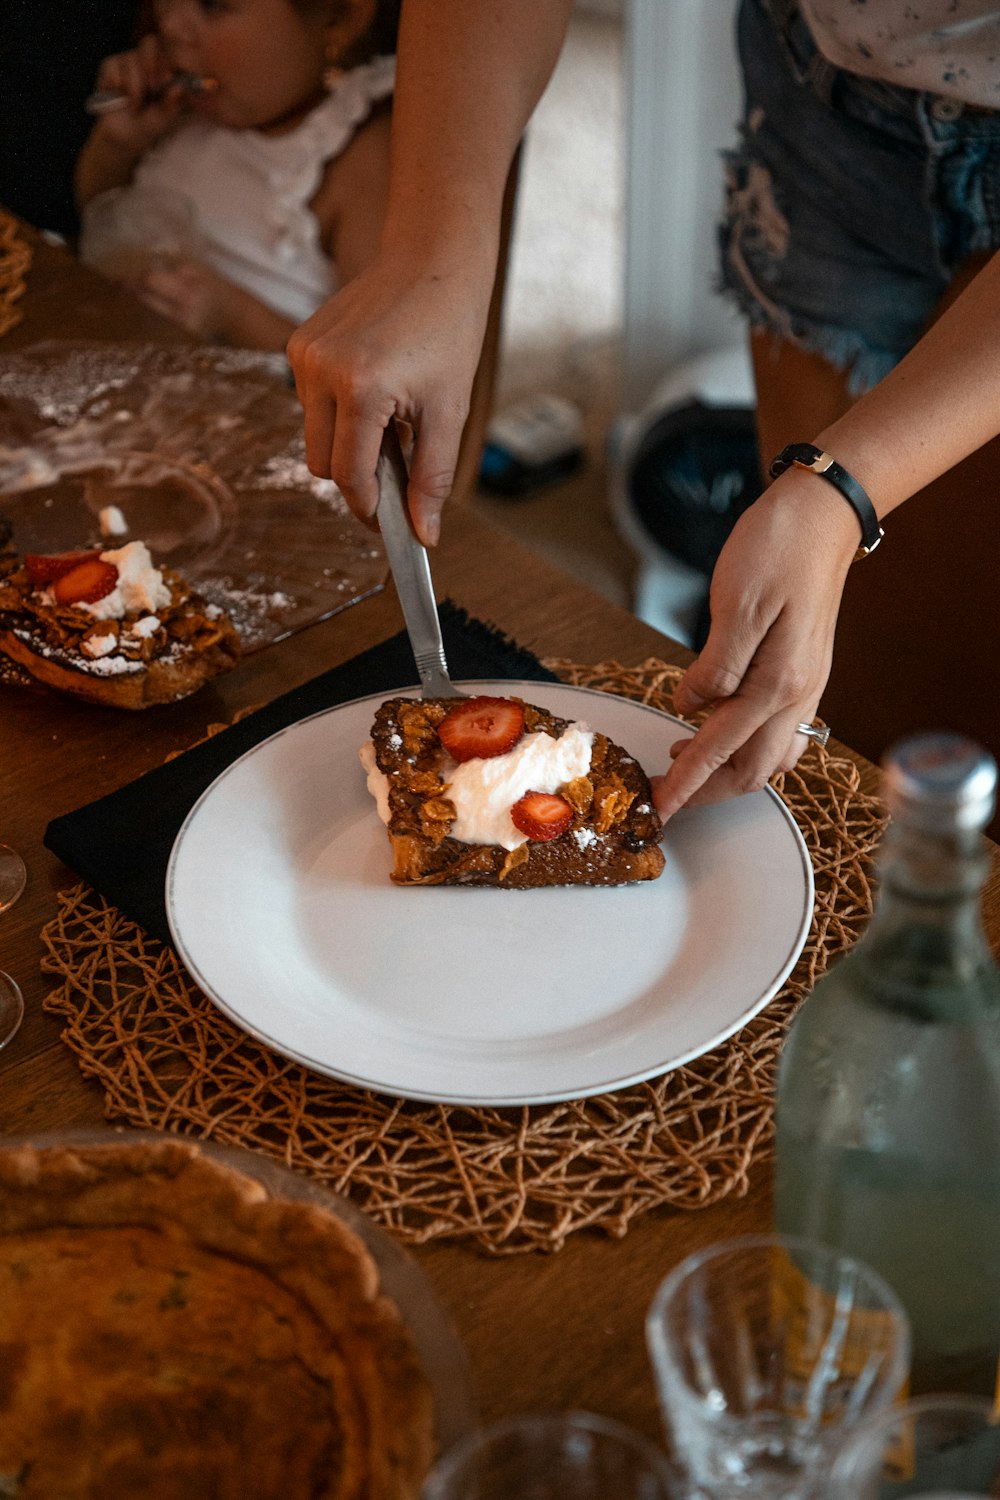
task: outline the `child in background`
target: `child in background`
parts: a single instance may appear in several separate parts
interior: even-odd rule
[[[388,185],[390,109],[399,0],[155,0],[156,29],[133,51],[106,58],[98,73],[97,88],[122,92],[122,106],[100,116],[77,162],[76,189],[83,216],[82,254],[87,258],[88,204],[115,217],[128,221],[130,196],[185,202],[193,217],[197,253],[173,256],[163,265],[150,255],[145,269],[128,282],[146,302],[206,340],[281,351],[296,326],[373,258],[382,226]]]

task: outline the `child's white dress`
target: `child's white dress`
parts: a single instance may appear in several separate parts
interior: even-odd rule
[[[381,57],[342,76],[321,103],[293,131],[275,136],[223,127],[207,119],[188,117],[141,160],[129,186],[148,194],[151,190],[182,196],[190,202],[196,217],[197,256],[220,274],[297,324],[312,314],[338,287],[337,272],[321,246],[318,222],[308,207],[319,187],[326,164],[342,152],[377,104],[393,93],[395,57]]]

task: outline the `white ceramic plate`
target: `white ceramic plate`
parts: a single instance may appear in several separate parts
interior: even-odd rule
[[[600,1093],[663,1073],[711,1048],[745,1024],[777,992],[803,946],[811,916],[814,882],[806,847],[787,809],[771,790],[675,816],[665,835],[666,870],[658,880],[621,888],[558,888],[529,891],[394,886],[389,877],[392,856],[357,758],[383,694],[347,703],[298,722],[252,749],[221,774],[195,805],[177,836],[168,867],[166,899],[173,942],[192,977],[235,1024],[284,1055],[346,1082],[409,1098],[481,1105],[545,1102]],[[667,767],[669,745],[690,729],[656,710],[608,694],[555,684],[491,682],[462,685],[475,692],[517,693],[563,717],[584,720],[627,748],[651,772]]]

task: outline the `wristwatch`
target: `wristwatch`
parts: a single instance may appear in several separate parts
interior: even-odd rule
[[[855,556],[855,560],[869,555],[879,544],[884,534],[870,498],[860,483],[829,454],[810,443],[794,443],[786,446],[771,462],[768,473],[775,478],[792,465],[811,471],[824,478],[836,488],[853,508],[861,527],[862,544]]]

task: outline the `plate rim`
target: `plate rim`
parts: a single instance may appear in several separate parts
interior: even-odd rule
[[[283,1057],[335,1081],[387,1097],[466,1108],[522,1107],[566,1102],[616,1092],[668,1074],[723,1044],[770,1003],[794,966],[805,945],[812,922],[815,903],[815,877],[803,834],[783,799],[769,784],[762,789],[776,808],[792,840],[804,880],[802,908],[794,936],[769,985],[726,1028],[716,1033],[707,1045],[699,1044],[671,1060],[667,1067],[646,1068],[582,1088],[527,1091],[516,1094],[457,1094],[408,1086],[404,1092],[398,1086],[330,1066],[278,1040],[237,1013],[206,979],[183,940],[174,919],[173,888],[182,840],[201,807],[219,784],[255,754],[302,726],[335,713],[369,703],[383,703],[388,697],[420,695],[419,683],[404,687],[365,694],[318,710],[280,728],[242,753],[218,774],[192,805],[175,835],[168,860],[165,881],[165,905],[172,944],[183,967],[207,997],[238,1029]],[[560,689],[605,700],[611,699],[666,720],[690,736],[695,732],[693,725],[650,704],[602,689],[555,681],[518,679],[462,678],[455,685],[483,689],[500,686],[511,689]]]

